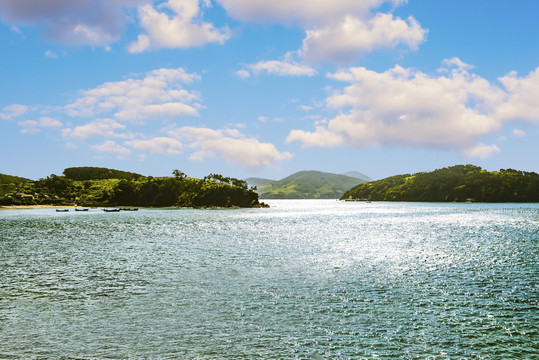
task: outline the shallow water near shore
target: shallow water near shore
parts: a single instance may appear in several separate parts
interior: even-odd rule
[[[136,212],[105,213],[100,211],[56,213],[53,209],[11,210],[0,211],[0,358],[105,358],[258,359],[457,358],[480,359],[529,358],[539,356],[539,204],[449,204],[340,202],[332,200],[264,200],[272,207],[268,209],[199,210],[191,209],[141,209]]]

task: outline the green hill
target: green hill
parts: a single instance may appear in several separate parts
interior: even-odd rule
[[[259,207],[265,205],[258,202],[259,197],[257,193],[249,189],[246,182],[234,178],[224,177],[218,174],[211,174],[203,179],[196,179],[187,177],[182,173],[175,170],[172,177],[145,177],[137,174],[105,168],[87,168],[81,167],[64,169],[64,176],[51,175],[36,181],[5,175],[0,176],[0,205],[60,205],[101,206],[188,207]]]
[[[0,174],[0,196],[4,196],[4,195],[15,191],[19,188],[24,186],[24,185],[32,182],[32,180],[20,177],[9,175],[4,174]]]
[[[273,181],[260,185],[257,190],[261,199],[337,199],[349,188],[365,181],[357,178],[344,175],[315,171],[300,171],[285,178],[278,181]]]
[[[134,173],[123,171],[105,168],[95,167],[74,167],[70,168],[66,168],[63,172],[63,175],[67,178],[74,180],[87,180],[110,179],[122,179],[131,180],[144,177],[142,175]]]
[[[377,201],[412,201],[435,202],[462,202],[467,201],[490,202],[539,202],[539,174],[531,172],[526,172],[509,169],[502,169],[497,172],[489,172],[477,166],[469,165],[458,165],[440,169],[430,172],[425,172],[413,174],[398,175],[359,185],[345,192],[341,199],[365,199]]]

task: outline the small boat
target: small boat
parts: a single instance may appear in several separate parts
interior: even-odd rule
[[[89,209],[87,208],[75,208],[75,211],[89,211]]]
[[[116,208],[114,209],[103,209],[103,211],[108,212],[118,212],[121,210]]]
[[[138,208],[120,208],[121,211],[138,211]]]
[[[68,209],[56,209],[56,212],[67,212],[70,210]]]

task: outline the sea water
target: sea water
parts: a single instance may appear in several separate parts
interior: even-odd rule
[[[295,201],[273,200],[269,209],[198,210],[194,209],[141,209],[137,212],[106,213],[99,211],[58,213],[50,209],[0,210],[0,358],[57,358],[250,359],[418,359],[526,359],[539,358],[539,204],[451,204],[351,202],[305,200]]]

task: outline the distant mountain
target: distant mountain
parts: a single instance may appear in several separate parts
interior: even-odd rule
[[[356,185],[366,182],[367,180],[349,176],[317,171],[300,171],[285,178],[277,181],[273,181],[265,179],[259,179],[258,186],[255,181],[251,181],[253,178],[246,180],[250,186],[257,186],[257,192],[261,199],[335,199],[340,198],[345,191]]]
[[[259,187],[276,181],[274,180],[266,179],[262,178],[253,177],[251,178],[244,179],[248,184],[250,187]]]
[[[368,176],[358,171],[352,171],[342,174],[343,175],[368,181],[372,181],[374,179],[372,179]]]

